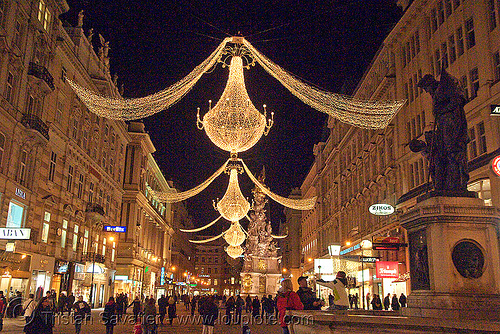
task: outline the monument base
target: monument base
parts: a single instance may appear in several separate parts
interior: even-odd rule
[[[466,318],[500,320],[500,260],[498,236],[499,212],[495,207],[486,207],[481,199],[466,197],[430,196],[417,202],[416,206],[401,215],[401,226],[408,230],[411,285],[412,291],[408,297],[408,307],[403,310],[405,316],[444,318]]]

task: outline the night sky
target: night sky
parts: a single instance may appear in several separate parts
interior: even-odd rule
[[[111,73],[117,73],[125,88],[124,97],[140,97],[159,91],[181,79],[211,54],[225,36],[241,34],[266,56],[285,69],[310,83],[329,91],[351,93],[387,34],[401,16],[401,9],[395,5],[396,0],[314,1],[297,0],[265,1],[193,1],[123,0],[103,1],[68,0],[71,10],[60,18],[75,26],[79,10],[85,10],[84,31],[94,28],[94,37],[101,33],[110,43]],[[274,193],[287,197],[291,188],[300,186],[313,162],[313,145],[325,137],[326,116],[302,103],[258,65],[245,72],[246,85],[252,102],[261,112],[263,103],[275,114],[275,124],[268,135],[247,152],[240,154],[254,174],[258,174],[264,165],[266,169],[266,183]],[[228,70],[219,65],[212,73],[206,74],[182,100],[167,110],[143,120],[157,150],[154,155],[167,180],[173,180],[178,190],[187,190],[201,183],[224,163],[230,155],[213,145],[204,132],[196,128],[196,108],[200,106],[202,116],[208,111],[208,100],[218,101],[227,80]],[[187,201],[188,210],[196,226],[204,225],[219,216],[212,206],[212,200],[223,196],[227,186],[228,176],[223,174],[205,191]],[[284,217],[282,206],[272,203],[270,209],[271,219],[275,228]],[[251,197],[252,183],[245,174],[239,179],[244,196]],[[225,222],[206,233],[215,233],[230,224]]]

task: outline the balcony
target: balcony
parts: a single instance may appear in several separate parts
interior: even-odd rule
[[[85,212],[86,214],[86,219],[91,225],[93,227],[95,226],[96,228],[102,225],[102,221],[104,220],[105,213],[104,208],[100,205],[96,203],[92,203],[90,202],[88,203],[87,203]]]
[[[106,257],[101,254],[100,254],[92,252],[88,252],[88,253],[82,255],[82,261],[99,263],[104,264],[106,259],[104,258]]]
[[[49,140],[49,126],[40,119],[37,115],[31,114],[24,114],[21,120],[21,124],[23,124],[26,128],[34,130],[40,133],[45,139]]]
[[[46,89],[47,88],[53,91],[55,88],[54,84],[54,80],[52,76],[45,66],[44,68],[44,66],[31,62],[30,61],[28,71],[28,75],[36,78],[41,80],[44,83],[41,85],[46,85]]]

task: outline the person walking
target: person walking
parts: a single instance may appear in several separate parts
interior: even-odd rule
[[[160,324],[162,325],[165,318],[165,316],[167,312],[168,301],[163,294],[158,300],[158,309],[160,317],[159,316]]]
[[[305,310],[321,310],[321,308],[324,304],[324,302],[316,297],[315,294],[309,286],[308,288],[307,277],[303,276],[298,278],[299,289],[297,293],[300,298]]]
[[[65,309],[67,305],[67,298],[65,292],[61,292],[58,299],[58,305],[57,303],[58,309],[57,308],[59,314],[60,313],[62,316],[64,313]]]
[[[405,307],[406,307],[407,298],[406,297],[404,294],[405,293],[401,293],[400,297],[399,298],[399,302],[402,308]]]
[[[245,304],[244,300],[242,299],[240,295],[238,295],[236,300],[235,303],[235,313],[234,320],[236,324],[240,324],[241,320],[243,307]]]
[[[4,297],[3,292],[4,291],[0,291],[0,331],[4,330],[3,329],[3,320],[7,306],[6,298]]]
[[[68,315],[70,315],[76,300],[74,294],[72,292],[68,295],[67,300],[67,304],[66,308],[68,311]]]
[[[116,303],[115,302],[114,297],[110,297],[108,303],[106,303],[102,316],[102,319],[106,328],[106,334],[113,334],[114,328],[114,327],[117,323],[116,307]]]
[[[371,297],[369,292],[368,294],[367,292],[366,297],[366,309],[369,310],[369,305],[371,304],[370,301],[371,300],[370,297]]]
[[[214,329],[215,325],[215,322],[219,315],[219,311],[217,307],[214,302],[214,298],[211,296],[204,301],[199,309],[200,315],[202,315],[202,321],[203,325],[202,334],[213,334]]]
[[[393,294],[392,299],[391,306],[394,311],[398,311],[400,308],[400,306],[397,295],[395,294]]]
[[[173,321],[173,319],[177,317],[176,312],[176,300],[172,295],[168,300],[168,312],[169,324],[172,325]]]
[[[191,301],[190,309],[191,313],[191,317],[194,317],[194,314],[195,312],[198,299],[197,296],[195,296],[191,299],[190,303]]]
[[[258,296],[255,296],[252,302],[252,315],[255,319],[256,318],[260,316],[260,306],[261,306],[260,302],[258,298]]]
[[[247,294],[246,300],[245,298],[246,304],[246,313],[249,313],[251,311],[252,307],[252,299],[249,294],[248,296]]]
[[[79,296],[77,301],[70,309],[70,313],[72,308],[74,311],[74,318],[76,334],[79,334],[81,330],[82,324],[87,316],[88,315],[90,315],[91,310],[89,305],[83,300],[83,296]]]
[[[373,311],[374,310],[382,310],[383,306],[379,295],[375,294],[374,293],[371,303]]]
[[[359,297],[358,293],[356,293],[353,298],[354,298],[354,303],[355,309],[358,309],[359,308],[358,304],[359,306]]]
[[[128,307],[133,306],[134,323],[137,323],[141,309],[141,302],[139,298],[139,296],[136,296],[134,300],[132,302]]]
[[[385,310],[389,310],[389,308],[391,304],[390,298],[390,294],[389,292],[385,298],[384,299],[384,303],[383,301],[384,308]]]
[[[29,322],[24,326],[24,332],[28,334],[53,334],[54,318],[54,311],[49,298],[44,296],[40,301],[33,312]]]
[[[225,323],[226,325],[230,325],[231,324],[232,312],[234,311],[235,305],[235,301],[233,296],[232,296],[228,298],[226,302],[226,316]]]
[[[116,311],[117,319],[118,323],[121,319],[123,314],[124,307],[123,302],[123,294],[118,294],[115,301],[116,303]]]
[[[23,302],[22,307],[22,315],[24,315],[26,322],[28,322],[37,304],[36,303],[34,300],[34,294],[29,294],[29,297]]]
[[[302,303],[298,294],[293,291],[293,287],[291,279],[286,279],[282,281],[280,291],[278,292],[277,305],[280,325],[284,334],[290,334],[288,327],[289,319],[285,319],[286,310],[300,310],[304,309],[304,305]]]
[[[156,316],[157,312],[156,311],[155,300],[154,298],[150,298],[144,307],[144,318],[142,322],[143,326],[143,333],[146,334],[155,334],[156,332]]]

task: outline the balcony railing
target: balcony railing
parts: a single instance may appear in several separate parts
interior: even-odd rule
[[[37,115],[31,114],[24,114],[22,118],[21,123],[27,128],[32,129],[37,131],[44,137],[48,140],[49,140],[49,126],[40,119]]]
[[[86,213],[96,213],[101,215],[104,216],[105,214],[104,208],[100,205],[96,203],[92,203],[88,202],[86,208]]]
[[[82,261],[90,262],[101,263],[101,264],[105,263],[105,256],[104,256],[101,254],[96,253],[92,252],[88,252],[88,253],[82,255]]]
[[[47,69],[47,68],[41,65],[32,62],[29,63],[28,75],[31,75],[35,77],[44,81],[52,91],[55,89],[53,77]]]

